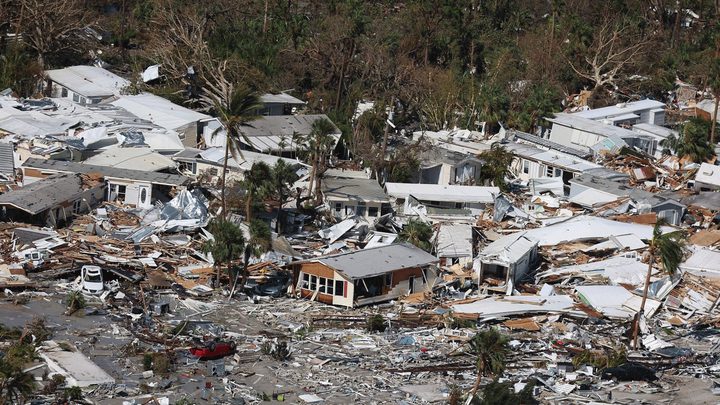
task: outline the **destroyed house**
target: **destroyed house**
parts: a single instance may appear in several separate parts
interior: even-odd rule
[[[181,175],[128,169],[122,169],[104,166],[83,164],[79,163],[54,160],[46,160],[34,158],[29,158],[23,165],[24,180],[28,183],[42,179],[56,173],[98,173],[104,178],[107,188],[106,197],[107,201],[115,201],[140,208],[150,208],[157,199],[169,200],[168,195],[172,188],[183,188],[190,182],[190,178]]]
[[[240,129],[246,137],[241,141],[244,149],[289,157],[294,157],[298,149],[303,149],[305,145],[298,145],[295,141],[295,136],[307,136],[311,134],[313,122],[323,119],[330,120],[326,115],[322,114],[314,115],[293,115],[263,116],[241,126]],[[205,132],[204,137],[206,146],[213,146],[224,147],[224,133],[219,135],[212,139],[210,127]],[[333,148],[337,143],[341,134],[340,130],[333,125],[334,131],[329,135],[334,139]]]
[[[487,206],[493,204],[496,197],[500,192],[499,188],[495,187],[452,185],[397,183],[389,182],[384,185],[388,195],[394,199],[396,209],[407,215],[417,215],[420,204],[425,207],[424,214],[429,215],[456,215],[461,213],[472,214],[472,210],[483,210]]]
[[[585,174],[571,180],[569,201],[585,208],[596,208],[600,206],[618,201],[629,200],[633,203],[638,214],[656,213],[658,218],[663,219],[671,225],[679,225],[687,207],[680,202],[670,199],[614,181]],[[618,214],[626,213],[618,211]]]
[[[333,215],[339,219],[355,215],[368,219],[374,219],[391,212],[390,201],[383,189],[376,180],[370,179],[346,178],[338,178],[330,177],[322,180],[322,193],[326,204],[330,209]]]
[[[559,113],[554,117],[545,119],[553,124],[549,137],[551,141],[574,148],[580,148],[595,153],[606,151],[617,152],[624,147],[633,147],[651,156],[655,154],[658,147],[658,140],[650,135],[646,135],[620,127],[606,124],[573,114]]]
[[[121,108],[142,119],[150,122],[164,129],[177,132],[183,145],[189,147],[196,147],[200,142],[200,137],[210,125],[219,125],[217,120],[208,115],[198,112],[176,104],[162,97],[149,93],[143,93],[136,95],[123,95],[110,103]]]
[[[354,307],[386,301],[426,289],[436,277],[435,265],[439,260],[426,252],[410,244],[393,244],[294,262],[290,264],[296,279],[296,285],[301,297],[329,304]]]
[[[263,106],[258,110],[256,115],[263,116],[292,115],[305,105],[305,102],[290,95],[285,93],[272,94],[271,92],[260,96],[260,104]]]
[[[697,172],[694,181],[694,188],[698,191],[711,191],[720,190],[720,166],[702,162]]]
[[[588,170],[602,168],[602,166],[575,156],[552,150],[544,150],[531,145],[516,143],[508,143],[504,145],[505,149],[512,153],[514,157],[511,167],[511,171],[520,179],[526,181],[531,179],[544,178],[561,178],[564,185],[569,185],[570,180]]]
[[[665,123],[665,104],[658,101],[647,99],[621,103],[615,105],[572,113],[575,116],[602,122],[608,124],[617,126],[622,125],[631,125],[645,123],[645,124],[662,125]]]
[[[14,151],[14,147],[13,143],[7,142],[0,142],[0,184],[7,182],[8,183],[14,183],[15,175]]]
[[[592,157],[592,154],[587,151],[553,142],[546,138],[512,129],[507,131],[507,139],[521,144],[525,144],[537,147],[537,148],[545,150],[552,150],[577,157],[578,158],[586,159]]]
[[[420,171],[418,179],[419,183],[426,184],[448,185],[451,184],[477,184],[479,181],[481,168],[483,164],[482,160],[471,154],[454,151],[439,147],[426,150],[421,157]]]
[[[120,95],[122,89],[129,86],[130,82],[104,69],[98,67],[78,65],[61,69],[47,70],[45,73],[47,81],[47,96],[52,97],[69,99],[80,104],[97,104],[106,99]]]
[[[512,288],[532,271],[537,261],[538,240],[529,236],[526,232],[517,232],[494,241],[483,249],[475,260],[474,267],[478,275],[478,283],[488,278],[500,280],[507,288],[508,293],[512,293]]]
[[[99,202],[103,200],[104,190],[104,184],[92,175],[69,173],[53,175],[20,188],[0,195],[0,216],[3,221],[12,220],[16,222],[22,222],[51,227],[60,227],[67,223],[74,215],[89,212]]]
[[[471,262],[473,257],[473,232],[475,232],[470,224],[454,223],[441,223],[437,232],[435,240],[435,249],[441,265],[465,264]]]
[[[173,155],[172,159],[177,162],[179,171],[183,174],[194,177],[201,175],[205,175],[210,177],[211,181],[216,181],[220,179],[225,158],[224,149],[215,147],[203,150],[192,148],[187,148]],[[228,171],[226,175],[229,180],[242,180],[245,173],[249,171],[255,163],[262,162],[272,167],[277,161],[282,160],[291,167],[295,169],[299,177],[307,172],[306,165],[297,160],[249,151],[243,151],[241,156],[235,159],[231,154],[228,161]]]

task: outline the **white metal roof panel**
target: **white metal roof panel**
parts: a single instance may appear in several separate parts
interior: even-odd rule
[[[129,81],[118,76],[113,73],[99,67],[78,65],[61,69],[49,70],[44,73],[53,81],[81,95],[88,97],[110,97],[114,95],[119,95],[121,90],[129,85]]]
[[[391,197],[406,199],[411,195],[421,201],[434,201],[455,202],[478,203],[490,204],[494,202],[495,198],[500,192],[499,188],[495,187],[468,186],[458,185],[416,184],[414,183],[393,183],[389,182],[384,184],[387,192]]]

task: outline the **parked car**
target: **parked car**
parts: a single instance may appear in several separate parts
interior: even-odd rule
[[[86,265],[81,268],[81,287],[82,291],[87,293],[94,294],[98,294],[102,293],[104,289],[103,280],[102,269],[98,266],[90,265]]]

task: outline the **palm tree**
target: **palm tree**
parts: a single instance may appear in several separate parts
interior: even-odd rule
[[[245,173],[244,181],[242,182],[246,192],[245,197],[245,204],[246,222],[251,223],[252,219],[252,211],[254,199],[259,196],[264,195],[268,190],[272,177],[272,169],[265,163],[261,161],[253,163],[249,171]]]
[[[508,187],[505,179],[509,171],[510,164],[512,163],[513,157],[512,153],[508,151],[499,143],[493,143],[490,150],[482,152],[479,157],[484,161],[480,175],[480,180],[489,180],[497,187],[504,191],[506,191]]]
[[[336,128],[332,122],[325,118],[321,118],[313,122],[309,135],[294,134],[294,142],[299,145],[304,145],[305,150],[312,162],[312,167],[308,192],[309,195],[313,194],[313,185],[315,185],[314,193],[317,202],[319,202],[321,189],[321,180],[322,176],[327,169],[326,161],[328,156],[332,151],[332,148],[335,144],[335,138],[331,135],[336,132]]]
[[[469,397],[474,397],[480,385],[481,380],[483,376],[492,375],[499,376],[504,371],[506,358],[508,354],[508,337],[502,334],[495,328],[476,333],[469,342],[471,353],[477,356],[477,378]]]
[[[689,158],[695,162],[701,162],[706,161],[714,155],[714,146],[708,143],[708,134],[710,130],[708,122],[699,118],[692,118],[680,127],[680,133],[679,137],[671,135],[661,141],[660,145],[675,152],[678,157],[685,157]]]
[[[653,237],[649,242],[648,251],[649,257],[648,266],[640,309],[636,316],[633,327],[633,347],[637,347],[637,342],[640,318],[643,314],[648,292],[652,270],[656,260],[659,259],[665,272],[671,275],[675,273],[683,259],[684,233],[681,231],[676,231],[663,233],[662,226],[665,222],[660,220],[656,222],[653,231]]]
[[[252,255],[258,257],[272,248],[272,234],[269,225],[261,220],[256,219],[249,222],[249,231],[250,237],[244,249],[244,259],[241,277],[239,285],[240,290],[244,289],[246,281],[248,277],[248,270],[249,260]],[[230,296],[231,299],[236,288],[237,287],[233,286]]]
[[[227,60],[218,66],[216,71],[209,72],[200,100],[207,110],[212,110],[222,125],[211,134],[214,139],[221,129],[225,130],[226,141],[222,175],[222,187],[221,191],[222,213],[223,217],[227,216],[226,195],[226,175],[230,153],[237,160],[242,159],[241,142],[251,143],[245,133],[241,130],[242,126],[257,118],[256,113],[261,106],[259,96],[244,84],[233,84],[226,78]]]
[[[433,229],[430,225],[417,219],[411,218],[402,228],[402,230],[399,235],[401,240],[412,244],[428,252],[432,249],[432,245],[430,241],[433,235]]]
[[[21,367],[11,363],[0,357],[0,405],[22,403],[26,397],[32,394],[35,388],[35,383],[32,375],[22,371]]]
[[[278,217],[276,223],[276,232],[280,234],[281,228],[281,222],[283,219],[283,206],[287,197],[289,196],[291,192],[290,187],[298,180],[298,176],[292,166],[281,159],[278,160],[271,169],[270,187],[272,188],[278,199],[279,207]]]
[[[208,230],[212,234],[214,238],[205,242],[202,246],[201,250],[205,253],[211,253],[215,262],[217,286],[220,286],[221,269],[223,264],[227,264],[227,270],[230,275],[232,262],[241,257],[245,244],[245,239],[241,230],[237,225],[222,218],[217,218],[212,220],[208,226]]]

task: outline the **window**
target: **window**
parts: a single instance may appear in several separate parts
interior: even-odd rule
[[[342,204],[341,202],[337,202],[334,204],[334,208],[335,212],[340,213],[342,209]]]
[[[344,282],[341,280],[335,280],[334,295],[339,296],[344,296]]]
[[[77,200],[73,202],[73,213],[75,214],[79,214],[81,210],[81,206],[82,202],[81,200]]]
[[[364,217],[366,215],[367,209],[364,202],[358,202],[357,204],[356,213],[358,216],[362,216]]]
[[[368,210],[368,216],[371,217],[377,217],[379,212],[378,207],[369,207]]]
[[[61,89],[61,97],[63,98],[67,98],[68,96],[68,92],[67,88],[62,87],[64,88]]]
[[[389,287],[390,286],[392,285],[392,273],[387,273],[385,276],[385,285]]]
[[[218,169],[216,168],[210,168],[209,171],[210,175],[215,176],[219,175],[218,174]]]
[[[324,279],[326,283],[325,289],[325,293],[329,295],[334,295],[334,280],[330,279]]]
[[[553,167],[549,166],[547,166],[546,169],[546,177],[554,177],[554,175],[555,169]]]
[[[72,98],[74,102],[79,102],[80,100],[80,99],[78,95],[79,94],[73,93],[73,97]]]
[[[197,174],[197,166],[196,162],[185,162],[181,161],[180,163],[179,161],[179,169],[181,172],[185,172],[193,174]]]
[[[109,201],[117,201],[124,202],[126,195],[126,185],[110,184],[109,191]]]
[[[522,170],[524,174],[529,174],[530,162],[527,160],[523,160],[522,166]]]
[[[340,296],[344,296],[344,282],[341,280],[335,280],[304,273],[303,276],[301,287],[314,292],[316,290],[321,294]]]

